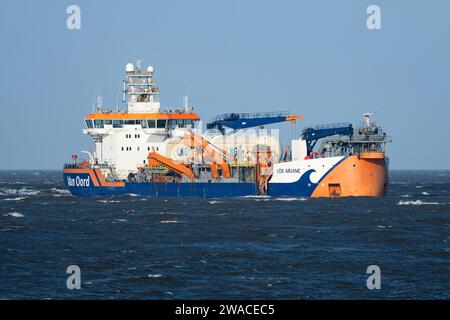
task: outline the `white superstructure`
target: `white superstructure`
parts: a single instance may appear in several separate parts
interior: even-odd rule
[[[125,80],[123,80],[123,101],[127,103],[126,111],[105,111],[98,105],[93,112],[85,117],[86,128],[82,131],[94,139],[95,149],[91,164],[104,168],[105,177],[112,173],[116,179],[125,179],[130,173],[134,173],[148,164],[147,156],[152,150],[169,158],[182,163],[192,163],[193,155],[193,150],[183,143],[183,138],[188,131],[194,130],[198,132],[200,118],[189,105],[186,96],[183,101],[183,107],[171,109],[161,109],[158,95],[160,91],[154,78],[154,67],[141,68],[142,61],[138,60],[137,64],[127,63],[125,70]],[[253,130],[252,134],[232,133],[225,134],[217,133],[208,136],[207,138],[211,143],[235,156],[237,162],[241,163],[256,162],[254,149],[256,145],[269,145],[276,163],[281,155],[281,146],[277,137],[273,137],[267,134],[256,134]]]
[[[197,127],[200,117],[193,112],[193,108],[188,106],[182,109],[162,110],[158,99],[159,89],[154,78],[154,68],[150,66],[144,69],[141,68],[141,60],[135,66],[131,63],[126,65],[126,78],[123,82],[123,100],[127,102],[127,107],[125,111],[105,111],[98,107],[95,111],[85,117],[86,128],[82,131],[93,138],[95,145],[95,149],[93,163],[100,165],[106,165],[114,169],[117,177],[124,178],[131,172],[135,172],[147,163],[147,155],[153,149],[159,153],[164,154],[168,152],[167,147],[180,142],[186,131]]]

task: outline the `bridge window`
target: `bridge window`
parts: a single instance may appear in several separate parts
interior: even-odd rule
[[[136,124],[136,120],[125,120],[125,125],[135,125]]]
[[[142,128],[156,128],[156,120],[142,120],[141,123]]]
[[[157,128],[165,128],[166,126],[166,120],[157,120]]]
[[[195,120],[187,119],[180,119],[174,120],[176,119],[171,119],[173,120],[169,120],[168,126],[171,128],[177,128],[175,127],[182,128],[189,128],[187,127],[193,128],[195,123]]]
[[[93,128],[93,125],[92,120],[85,120],[85,121],[87,128],[91,128],[89,129]]]
[[[104,120],[104,124],[107,125],[111,125],[112,124],[112,120]]]
[[[94,127],[97,128],[104,128],[104,121],[102,120],[94,120]]]
[[[122,128],[123,126],[123,120],[113,120],[112,123],[113,124],[113,128]]]

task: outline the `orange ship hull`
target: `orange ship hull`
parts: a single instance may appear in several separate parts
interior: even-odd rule
[[[348,157],[329,173],[324,178],[315,189],[311,196],[314,197],[344,197],[355,196],[380,197],[384,195],[387,189],[388,181],[387,161],[383,152],[368,152]]]

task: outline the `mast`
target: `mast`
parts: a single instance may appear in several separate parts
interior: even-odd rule
[[[136,67],[131,63],[126,64],[126,76],[123,82],[123,100],[127,102],[128,106],[128,113],[157,113],[160,109],[159,96],[160,91],[154,78],[154,68],[149,65],[146,69],[142,69],[142,59],[137,59]]]

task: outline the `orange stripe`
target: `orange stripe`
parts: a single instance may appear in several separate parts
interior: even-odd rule
[[[81,173],[85,173],[89,174],[90,177],[94,184],[94,186],[98,187],[99,185],[99,183],[92,169],[64,169],[63,172],[66,173],[76,173],[74,174]]]
[[[200,120],[199,114],[191,113],[190,114],[184,113],[179,114],[165,113],[144,113],[140,114],[124,113],[91,113],[86,116],[85,119],[104,120],[143,120],[150,119],[148,120],[161,119],[173,119],[196,120]]]
[[[120,187],[124,187],[125,185],[125,183],[123,182],[106,182],[102,173],[100,169],[95,169],[95,171],[97,175],[99,178],[101,186],[105,186]]]

